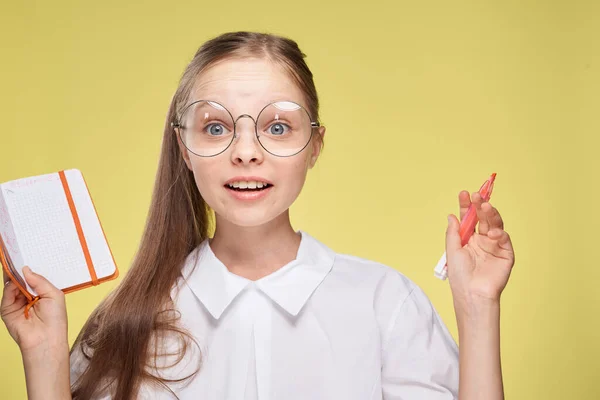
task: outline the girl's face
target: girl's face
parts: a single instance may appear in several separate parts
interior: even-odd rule
[[[290,157],[277,157],[265,151],[256,138],[254,123],[251,118],[240,118],[236,124],[237,137],[226,151],[213,157],[200,157],[188,151],[178,139],[179,145],[188,168],[193,172],[197,186],[203,198],[215,212],[218,224],[223,219],[237,226],[250,227],[263,225],[284,214],[299,195],[304,183],[308,169],[314,166],[321,148],[316,129],[308,146],[298,154]],[[207,69],[199,76],[188,103],[198,100],[212,100],[227,108],[235,120],[242,114],[247,114],[256,119],[260,111],[268,104],[275,101],[292,101],[308,109],[302,92],[282,68],[266,60],[252,58],[225,60]],[[257,189],[232,188],[230,184],[243,187],[249,183]],[[324,136],[325,128],[319,127],[319,133]],[[267,183],[268,187],[260,189],[261,183]]]

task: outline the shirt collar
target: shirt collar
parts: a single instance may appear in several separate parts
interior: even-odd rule
[[[256,287],[287,312],[293,316],[298,314],[316,289],[324,279],[332,268],[335,256],[334,252],[323,244],[303,231],[299,231],[301,235],[301,240],[296,259],[267,276],[255,281]],[[212,251],[206,239],[188,258],[184,267],[183,274],[188,285],[192,291],[215,319],[219,319],[226,309],[235,299],[252,281],[231,273]]]

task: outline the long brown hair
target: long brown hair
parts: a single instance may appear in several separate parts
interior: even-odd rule
[[[212,65],[225,59],[251,57],[264,58],[283,66],[304,94],[307,108],[314,121],[318,121],[318,98],[312,75],[296,42],[276,35],[250,32],[234,32],[221,35],[208,41],[201,46],[184,72],[170,105],[164,129],[161,153],[149,212],[141,242],[131,267],[120,284],[92,313],[77,338],[71,351],[81,351],[90,363],[72,388],[73,399],[89,399],[109,389],[114,400],[125,400],[136,397],[142,383],[158,384],[168,389],[167,380],[148,372],[148,367],[156,367],[158,358],[166,355],[160,351],[162,341],[171,333],[178,336],[182,345],[177,362],[181,360],[189,344],[193,342],[192,336],[176,325],[179,318],[171,297],[171,291],[180,277],[181,269],[186,258],[209,234],[211,221],[209,209],[198,190],[192,173],[186,166],[179,149],[178,140],[171,126],[188,101],[200,73]],[[197,374],[198,370],[176,382],[185,381]],[[322,137],[315,135],[322,143]]]

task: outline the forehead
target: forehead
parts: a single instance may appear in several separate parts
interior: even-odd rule
[[[257,113],[267,104],[274,101],[283,100],[293,101],[306,107],[302,92],[284,68],[270,61],[256,58],[234,59],[221,61],[202,72],[197,79],[192,95],[192,100],[213,100],[225,106],[235,115],[246,113]]]

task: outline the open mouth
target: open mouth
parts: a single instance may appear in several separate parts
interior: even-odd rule
[[[257,192],[262,191],[269,188],[274,185],[268,183],[262,182],[250,181],[248,182],[234,182],[223,185],[227,188],[234,191],[243,192]]]

